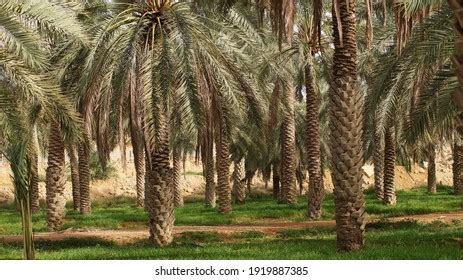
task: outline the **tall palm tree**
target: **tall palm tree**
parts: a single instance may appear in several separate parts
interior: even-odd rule
[[[463,73],[463,68],[461,63],[463,56],[463,49],[460,43],[463,39],[463,30],[462,26],[463,24],[463,20],[462,16],[459,12],[463,7],[463,1],[459,0],[448,0],[449,5],[451,6],[454,12],[455,16],[455,29],[456,33],[455,44],[455,61],[454,59],[455,67],[455,71],[458,78],[460,84],[463,84],[463,79],[462,81]],[[461,133],[463,133],[463,113],[461,112],[463,109],[463,95],[461,91],[456,91],[453,97],[455,103],[459,110],[458,114],[456,114],[457,124],[456,122],[457,130]]]
[[[181,101],[183,118],[188,119],[199,129],[204,122],[196,72],[197,69],[208,69],[208,78],[217,95],[222,96],[220,106],[227,107],[227,112],[232,112],[231,106],[238,104],[247,104],[250,112],[257,112],[259,104],[247,76],[243,76],[244,69],[240,69],[235,60],[241,49],[232,44],[223,44],[237,39],[226,33],[237,28],[206,17],[194,14],[188,4],[166,0],[136,3],[108,20],[95,40],[95,45],[88,58],[86,84],[87,90],[101,89],[105,92],[110,90],[119,96],[126,87],[128,69],[132,69],[143,81],[143,96],[146,107],[144,116],[148,137],[145,141],[145,156],[148,162],[145,183],[145,207],[149,215],[150,239],[155,246],[165,246],[171,243],[174,220],[172,181],[172,171],[170,167],[170,160],[172,135],[168,124],[174,107],[173,98]],[[140,70],[136,69],[137,62],[141,64]],[[222,137],[220,142],[224,145],[226,139]],[[223,160],[227,158],[221,151]],[[243,46],[244,40],[237,43]],[[226,122],[231,120],[224,116]]]
[[[334,187],[336,224],[337,232],[337,250],[342,251],[349,251],[362,249],[364,243],[365,215],[365,202],[362,187],[362,168],[363,162],[362,133],[362,95],[358,88],[356,59],[357,57],[356,24],[355,20],[356,0],[334,0],[332,9],[334,40],[333,73],[333,84],[330,108],[330,142],[332,175]]]
[[[280,188],[281,198],[281,202],[289,204],[293,204],[297,203],[296,177],[296,150],[294,105],[295,101],[295,92],[292,81],[289,78],[281,87],[283,95],[283,103],[285,107],[281,135],[281,165],[280,176],[281,184]],[[273,0],[271,3],[271,17],[273,29],[277,33],[280,46],[284,42],[291,45],[293,31],[294,19],[296,12],[296,4],[294,0],[287,0],[279,1]]]

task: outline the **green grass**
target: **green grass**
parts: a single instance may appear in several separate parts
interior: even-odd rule
[[[110,242],[94,239],[71,239],[63,241],[41,242],[36,242],[36,255],[38,259],[463,259],[463,252],[455,238],[463,238],[463,228],[462,224],[448,225],[438,223],[423,225],[412,222],[402,222],[393,224],[383,223],[373,224],[367,228],[365,249],[359,252],[345,253],[337,253],[335,246],[335,234],[334,229],[319,228],[315,229],[285,231],[275,236],[266,236],[255,232],[234,234],[232,238],[214,233],[185,233],[175,239],[174,245],[164,248],[153,248],[146,240],[132,245],[116,245]],[[21,246],[17,245],[0,245],[0,259],[21,259]]]
[[[209,209],[205,208],[202,201],[198,200],[186,201],[185,207],[176,210],[176,225],[215,225],[238,224],[250,224],[263,223],[267,220],[306,221],[305,213],[306,203],[305,197],[299,197],[298,204],[291,206],[276,203],[270,195],[260,194],[252,194],[245,205],[234,205],[232,213],[225,215],[219,214],[216,209]],[[367,212],[370,216],[381,218],[408,215],[432,213],[444,213],[462,210],[463,198],[454,196],[450,187],[439,186],[437,194],[427,194],[424,188],[420,188],[406,191],[397,191],[398,201],[397,206],[386,206],[376,200],[373,192],[367,190],[366,195]],[[116,198],[106,201],[97,201],[92,204],[92,215],[83,216],[68,207],[64,229],[113,229],[145,227],[148,218],[143,209],[136,207],[135,199],[121,198]],[[21,234],[20,216],[13,205],[0,208],[0,235]],[[35,214],[33,218],[35,232],[47,231],[45,220],[45,209],[39,213]],[[334,204],[332,195],[327,195],[324,204],[324,212],[323,219],[330,220],[334,218]]]
[[[250,225],[250,231],[228,235],[220,235],[216,233],[187,232],[177,236],[173,245],[166,248],[156,249],[145,241],[132,245],[117,245],[107,241],[95,239],[72,239],[61,241],[36,243],[37,254],[38,259],[463,259],[463,253],[455,239],[463,237],[463,223],[459,222],[449,225],[438,223],[423,225],[412,222],[391,223],[380,222],[367,225],[366,246],[364,250],[347,254],[335,253],[335,229],[321,228],[302,230],[287,230],[271,236],[252,230]],[[268,220],[302,221],[306,219],[304,215],[306,204],[305,197],[299,197],[298,205],[290,206],[277,204],[270,195],[260,194],[252,194],[246,205],[234,206],[232,213],[227,215],[218,214],[216,209],[206,209],[201,200],[187,200],[185,207],[176,211],[176,225],[211,225],[264,223]],[[424,188],[398,192],[398,204],[394,206],[386,206],[376,200],[372,191],[365,191],[367,212],[377,218],[430,213],[444,213],[462,210],[463,198],[454,196],[450,187],[439,186],[437,194],[427,194]],[[84,216],[71,210],[69,204],[64,229],[113,229],[146,227],[147,216],[143,209],[137,208],[133,199],[123,198],[115,198],[111,200],[93,202],[92,215]],[[20,216],[12,204],[0,209],[0,235],[20,234],[21,230]],[[17,245],[0,245],[0,259],[21,259],[21,246]],[[47,231],[45,220],[45,210],[34,215],[34,228],[36,232]],[[333,219],[334,205],[332,195],[327,195],[324,204],[324,219]]]

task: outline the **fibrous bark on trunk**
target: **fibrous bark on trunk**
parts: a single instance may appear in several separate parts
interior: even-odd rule
[[[214,136],[210,135],[211,138],[202,144],[203,155],[202,159],[203,165],[203,171],[205,179],[205,207],[215,208],[216,204],[216,192],[214,160],[213,144],[213,137]]]
[[[455,55],[453,60],[455,68],[455,72],[459,82],[460,88],[455,91],[452,95],[453,101],[459,110],[455,117],[456,123],[456,128],[459,133],[463,136],[463,91],[460,89],[463,84],[463,15],[461,12],[463,9],[463,0],[448,0],[449,4],[452,8],[454,12],[455,16],[455,29],[456,33],[455,42]]]
[[[76,153],[75,147],[71,146],[68,151],[70,162],[71,175],[72,187],[73,208],[76,212],[80,210],[80,191],[79,174],[78,159]]]
[[[234,163],[234,168],[232,176],[233,180],[233,191],[236,205],[237,204],[244,204],[246,199],[246,188],[244,182],[245,175],[244,160],[240,159],[242,160],[236,161]]]
[[[320,134],[319,113],[320,103],[320,99],[318,91],[315,88],[313,84],[313,80],[310,66],[306,66],[305,72],[306,96],[306,141],[307,161],[309,177],[308,202],[307,213],[309,218],[314,219],[319,219],[322,214],[322,206],[324,194],[323,176],[321,166]]]
[[[385,132],[384,145],[384,195],[383,200],[384,204],[391,205],[395,205],[396,203],[395,185],[394,184],[395,172],[396,150],[394,132],[393,127],[388,127]]]
[[[463,147],[459,141],[455,141],[453,148],[453,179],[454,191],[455,195],[463,195]]]
[[[40,210],[39,199],[39,184],[38,163],[38,157],[37,148],[34,144],[33,150],[34,149],[31,156],[31,169],[30,190],[30,199],[31,209],[32,213],[36,213]]]
[[[217,169],[217,189],[219,209],[217,210],[221,213],[228,213],[232,211],[231,200],[230,173],[229,145],[227,134],[225,129],[223,119],[219,126],[219,130],[217,134],[216,145]]]
[[[89,143],[85,142],[79,143],[78,152],[78,162],[79,174],[80,196],[80,214],[89,214],[91,211],[90,188],[90,167],[89,169],[90,150]]]
[[[429,147],[429,154],[428,161],[429,159],[427,171],[428,171],[427,185],[427,189],[429,193],[435,193],[437,192],[437,188],[436,167],[436,146],[432,143]]]
[[[184,206],[184,202],[182,192],[182,188],[180,180],[181,164],[181,150],[177,149],[173,149],[173,177],[174,199],[174,203],[175,207],[182,207]]]
[[[65,213],[65,202],[64,191],[66,179],[64,171],[65,165],[65,150],[59,123],[55,121],[51,123],[50,131],[48,153],[48,166],[46,172],[46,191],[47,213],[47,224],[49,229],[53,230],[57,230],[63,225]]]
[[[273,195],[274,199],[278,200],[279,202],[280,198],[280,169],[279,164],[275,163],[272,166],[272,181]]]
[[[148,173],[148,179],[145,192],[145,208],[149,215],[150,240],[157,246],[161,247],[169,245],[173,239],[173,230],[175,218],[174,211],[174,196],[172,178],[172,170],[170,166],[169,133],[167,125],[166,116],[162,115],[159,119],[158,138],[151,157],[152,165]]]
[[[294,104],[295,102],[294,93],[291,85],[287,85],[284,90],[284,102],[286,106],[284,112],[284,116],[282,125],[281,146],[281,169],[280,173],[281,179],[281,202],[288,204],[297,204],[296,174],[296,150],[295,127]]]
[[[381,136],[376,133],[375,133],[373,137],[373,153],[374,175],[374,185],[376,197],[378,200],[382,201],[384,197],[383,184],[384,161],[384,152],[381,143]]]
[[[335,50],[333,60],[333,92],[330,99],[330,142],[332,177],[334,186],[336,226],[337,234],[337,251],[349,251],[362,249],[364,242],[365,216],[365,203],[362,186],[363,149],[362,144],[362,111],[363,99],[362,94],[358,89],[356,62],[357,57],[356,30],[356,19],[355,15],[356,5],[356,0],[334,0],[332,15],[333,19],[334,41]]]

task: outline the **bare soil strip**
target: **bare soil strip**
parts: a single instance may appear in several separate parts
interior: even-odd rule
[[[269,222],[264,224],[252,225],[232,225],[210,226],[175,226],[174,233],[178,235],[187,232],[215,232],[220,234],[229,235],[236,233],[254,231],[263,233],[267,235],[272,235],[285,230],[299,230],[313,228],[323,228],[335,227],[335,221],[308,221],[304,222]],[[59,232],[49,232],[37,233],[33,236],[35,241],[62,241],[68,239],[80,239],[95,238],[113,242],[119,245],[132,244],[142,240],[148,239],[149,233],[147,229],[139,229],[123,230],[70,230]],[[416,222],[428,223],[438,221],[445,223],[450,223],[456,220],[463,221],[463,212],[452,212],[454,213],[415,215],[390,218],[381,221],[389,222],[418,221]],[[22,242],[22,236],[18,235],[11,235],[9,236],[0,236],[0,244],[18,243]],[[379,220],[372,219],[368,223],[378,222]]]

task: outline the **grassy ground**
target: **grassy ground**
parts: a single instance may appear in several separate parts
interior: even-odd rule
[[[412,222],[393,223],[383,223],[369,224],[366,236],[366,249],[360,252],[345,254],[335,253],[335,233],[333,229],[314,229],[282,232],[276,236],[265,236],[261,233],[250,232],[226,236],[210,233],[185,233],[177,238],[173,246],[161,249],[155,249],[144,242],[132,245],[117,245],[110,242],[94,239],[69,240],[58,242],[38,242],[36,246],[38,258],[43,259],[459,259],[463,258],[463,253],[455,239],[463,238],[463,224],[455,222],[451,225],[436,223],[428,225],[423,225]],[[266,219],[292,221],[304,221],[305,198],[300,197],[296,206],[279,205],[268,195],[254,194],[245,206],[234,206],[233,214],[220,216],[214,209],[205,209],[201,201],[188,201],[184,208],[176,210],[176,225],[215,225],[265,223]],[[451,188],[439,187],[437,194],[429,195],[423,188],[398,192],[398,205],[391,207],[385,206],[375,199],[372,192],[366,192],[367,213],[378,218],[408,215],[462,211],[463,198],[453,196]],[[139,228],[145,226],[147,217],[143,210],[136,207],[134,200],[118,198],[114,200],[94,203],[92,215],[82,216],[72,210],[68,210],[64,229],[96,229]],[[20,218],[13,205],[0,209],[0,235],[20,234],[21,230]],[[21,247],[17,245],[0,245],[0,259],[14,259],[21,258]],[[46,231],[45,214],[43,210],[34,216],[34,231]],[[324,204],[325,213],[323,219],[333,219],[334,204],[333,197],[328,195]]]
[[[304,197],[300,197],[297,205],[290,206],[276,203],[270,195],[254,194],[245,205],[234,205],[233,212],[227,215],[218,214],[216,209],[206,209],[201,201],[187,201],[185,207],[176,210],[176,225],[215,225],[238,224],[249,224],[264,223],[268,220],[301,221],[306,220],[305,215],[306,202]],[[397,191],[398,201],[397,206],[386,206],[376,200],[373,192],[367,191],[366,196],[367,213],[373,217],[390,217],[419,214],[452,212],[462,210],[463,204],[463,198],[452,195],[452,188],[440,186],[437,194],[427,194],[425,189],[421,188],[405,191]],[[148,218],[143,209],[137,208],[134,200],[125,198],[117,198],[112,200],[96,202],[92,205],[92,215],[83,216],[76,212],[68,205],[65,224],[62,229],[109,229],[138,228],[145,227]],[[0,235],[21,234],[21,229],[20,215],[12,205],[0,209]],[[34,232],[48,231],[45,221],[46,212],[42,211],[34,215]],[[328,195],[324,202],[324,220],[334,220],[334,204],[332,195]]]
[[[36,256],[40,259],[463,259],[463,252],[454,238],[463,238],[463,224],[447,225],[437,223],[422,225],[412,222],[402,222],[393,224],[381,223],[371,225],[367,229],[365,249],[359,252],[347,253],[336,253],[335,246],[335,234],[333,229],[324,229],[296,230],[283,232],[276,236],[266,236],[257,232],[251,232],[225,236],[214,233],[185,233],[176,239],[175,243],[170,247],[157,249],[144,242],[132,245],[117,245],[110,242],[93,239],[68,240],[57,242],[37,242],[36,247]],[[21,251],[20,245],[0,245],[0,259],[21,259]]]

